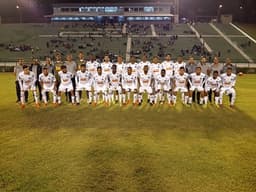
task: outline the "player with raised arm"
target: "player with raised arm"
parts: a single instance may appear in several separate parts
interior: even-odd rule
[[[34,98],[36,105],[36,107],[40,107],[38,99],[35,85],[36,81],[36,77],[34,73],[33,72],[29,70],[28,66],[24,65],[23,66],[23,72],[20,72],[18,78],[20,87],[21,95],[21,108],[23,109],[25,106],[25,91],[32,91],[33,93]]]
[[[110,103],[115,101],[115,103],[118,103],[119,100],[120,105],[122,101],[122,97],[121,80],[121,74],[117,72],[117,65],[113,64],[115,65],[112,65],[112,72],[108,75],[109,85],[109,97]]]
[[[139,87],[139,91],[138,100],[140,106],[142,103],[143,93],[147,93],[149,99],[149,103],[152,105],[153,105],[153,101],[154,97],[152,88],[153,82],[153,77],[151,73],[149,71],[149,66],[147,65],[146,64],[143,68],[143,72],[140,72],[138,76]]]
[[[57,101],[56,84],[56,80],[55,76],[51,73],[50,74],[47,67],[43,67],[43,71],[39,76],[39,81],[41,85],[42,89],[42,98],[45,105],[49,104],[48,103],[47,96],[46,94],[48,93],[52,93],[53,97],[53,103],[55,106]]]
[[[163,104],[165,100],[165,95],[166,97],[169,105],[172,105],[172,92],[171,94],[172,89],[171,80],[173,77],[171,74],[167,75],[165,69],[162,69],[160,75],[155,79],[156,83],[156,93],[157,93],[160,104]]]
[[[123,104],[126,104],[126,93],[127,95],[127,105],[130,101],[130,96],[132,92],[133,94],[133,104],[135,105],[137,102],[137,92],[138,82],[137,75],[133,74],[132,71],[132,67],[128,67],[127,69],[127,73],[126,73],[122,76],[122,80],[123,96],[122,94],[123,100]]]
[[[76,102],[78,106],[80,103],[80,95],[83,95],[81,94],[80,94],[83,90],[86,91],[87,101],[88,104],[91,104],[92,102],[92,74],[88,71],[86,70],[86,66],[85,64],[81,64],[80,66],[80,70],[76,72],[75,78],[76,84],[77,85],[75,94],[76,96]]]
[[[71,100],[72,104],[75,104],[75,98],[73,86],[72,81],[72,77],[73,77],[72,73],[67,71],[67,67],[66,65],[62,65],[61,67],[61,71],[58,72],[58,73],[60,80],[60,84],[58,92],[58,104],[61,104],[61,95],[62,93],[66,93],[66,91],[71,94]]]
[[[214,71],[212,76],[208,78],[207,79],[205,85],[205,92],[210,95],[212,95],[213,92],[214,94],[215,105],[218,106],[219,104],[219,94],[221,83],[221,78],[219,76],[218,71]],[[212,100],[211,96],[209,99],[210,103]]]
[[[187,87],[189,75],[186,73],[185,72],[185,67],[182,66],[177,74],[174,75],[173,80],[173,104],[176,105],[177,97],[177,93],[179,92],[184,93],[184,99],[182,99],[183,103],[183,104],[187,105],[188,101],[188,89]]]
[[[206,106],[207,104],[208,98],[206,95],[205,97],[204,86],[206,78],[206,76],[205,74],[201,72],[201,67],[197,65],[195,73],[192,73],[190,76],[189,81],[190,85],[189,92],[189,104],[192,104],[192,95],[194,91],[196,91],[200,93],[200,100],[199,104],[202,105],[204,103]]]
[[[223,106],[223,96],[224,94],[231,95],[230,107],[233,109],[236,98],[236,92],[235,88],[236,80],[236,75],[232,73],[232,68],[230,67],[228,67],[225,73],[221,75],[222,83],[220,90],[220,98],[219,102],[221,107]]]
[[[93,78],[94,97],[94,105],[96,106],[98,102],[100,99],[100,93],[102,96],[102,101],[104,101],[106,106],[108,103],[108,97],[107,90],[109,85],[107,75],[103,74],[102,67],[100,66],[98,67],[97,68],[97,73]]]

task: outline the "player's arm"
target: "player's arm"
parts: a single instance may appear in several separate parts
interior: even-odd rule
[[[192,76],[190,74],[187,79],[187,84],[186,84],[188,87],[188,83],[191,87],[192,85]]]
[[[233,89],[234,87],[235,89],[236,81],[236,76],[234,74],[234,79],[233,77],[231,84]]]
[[[18,79],[20,87],[20,90],[23,91],[23,81],[21,76],[19,74]]]

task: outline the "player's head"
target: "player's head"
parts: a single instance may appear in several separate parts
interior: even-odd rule
[[[97,68],[97,72],[100,76],[102,73],[102,68],[103,67],[99,66]]]
[[[213,61],[214,64],[218,64],[219,63],[219,59],[216,55],[213,60]]]
[[[141,58],[142,61],[145,62],[147,61],[147,55],[145,54],[143,54]]]
[[[44,75],[48,75],[48,68],[47,67],[43,67],[43,73]]]
[[[206,63],[207,61],[206,57],[204,56],[202,56],[200,61],[202,62],[200,63]]]
[[[19,65],[23,65],[24,63],[24,59],[23,58],[19,58],[18,61],[17,61]]]
[[[33,58],[32,61],[33,64],[38,65],[39,64],[39,60],[37,58]]]
[[[132,67],[128,67],[127,70],[128,75],[131,75],[132,73]]]
[[[84,58],[84,54],[81,50],[78,55],[78,58],[81,60],[85,59]]]
[[[146,64],[143,68],[144,73],[147,74],[149,70],[149,66],[147,65]]]
[[[230,58],[226,58],[226,65],[231,65],[232,62]]]
[[[188,62],[188,63],[193,64],[195,63],[194,58],[193,56],[190,56]]]
[[[72,54],[68,54],[66,57],[67,62],[68,61],[72,61],[72,57],[73,58]]]
[[[60,53],[56,53],[55,57],[56,61],[61,61],[62,57],[61,59],[61,54]]]
[[[166,75],[166,71],[167,70],[163,69],[161,71],[161,76],[164,77]]]
[[[91,54],[89,56],[89,61],[91,61],[92,62],[96,60],[96,59],[95,55]]]
[[[215,80],[218,76],[218,71],[213,71],[213,77]]]
[[[156,64],[160,61],[159,60],[158,56],[154,56],[152,60],[153,63]]]
[[[46,65],[50,65],[52,62],[50,57],[46,57],[45,60]]]
[[[80,67],[81,71],[84,72],[86,71],[86,65],[85,64],[81,64]]]
[[[183,57],[182,56],[178,56],[177,58],[177,62],[180,63],[184,62],[183,61]]]
[[[184,67],[180,67],[179,70],[179,74],[182,75],[185,73],[185,68]]]
[[[27,65],[23,65],[23,68],[24,74],[29,74],[29,67]]]
[[[131,56],[130,61],[130,63],[134,64],[136,61],[136,57],[135,56]]]
[[[123,62],[123,58],[120,54],[117,58],[117,63],[122,64]]]
[[[62,65],[61,67],[61,71],[64,73],[68,72],[67,71],[67,69],[66,65]]]
[[[171,59],[171,54],[166,54],[165,60],[168,61],[172,60]]]
[[[110,62],[110,60],[109,55],[105,55],[104,58],[104,62],[106,62],[106,63]]]
[[[199,66],[197,66],[195,70],[196,74],[199,75],[201,74],[201,67]]]
[[[232,67],[228,67],[226,71],[226,72],[229,77],[232,73]]]
[[[116,65],[112,65],[112,72],[114,75],[117,71],[117,66]]]

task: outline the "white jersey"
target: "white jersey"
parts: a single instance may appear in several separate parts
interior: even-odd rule
[[[46,89],[53,89],[55,85],[56,80],[55,76],[51,73],[48,73],[48,75],[46,75],[42,73],[39,75],[39,81],[43,84],[43,88]]]
[[[142,61],[138,63],[137,68],[137,69],[139,73],[143,72],[144,66],[148,66],[149,67],[149,71],[150,69],[151,63],[148,61],[144,62]]]
[[[148,72],[146,75],[143,71],[143,73],[139,73],[139,78],[140,86],[143,87],[150,87],[151,86],[152,78],[153,78],[152,74]]]
[[[173,61],[163,61],[161,65],[162,65],[162,69],[165,69],[167,77],[168,76],[172,76],[173,74],[174,69],[174,65]]]
[[[165,87],[168,87],[170,90],[171,84],[171,80],[170,76],[166,76],[168,75],[162,76],[160,75],[155,79],[156,83],[158,89]]]
[[[159,74],[160,76],[161,68],[162,70],[161,65],[160,63],[154,64],[156,63],[152,63],[150,67],[150,70],[154,78],[156,78],[158,77]]]
[[[83,72],[80,70],[78,71],[77,71],[75,79],[76,80],[76,84],[85,85],[90,85],[92,80],[92,74],[88,71]]]
[[[226,73],[221,75],[222,83],[222,87],[227,88],[231,88],[235,86],[236,82],[236,75],[232,73],[229,77]]]
[[[180,87],[187,88],[187,83],[189,76],[187,73],[185,73],[182,75],[181,76],[178,72],[178,74],[174,75],[174,83],[176,87]]]
[[[64,86],[68,85],[72,85],[72,81],[71,80],[73,75],[71,74],[73,73],[68,72],[64,73],[61,71],[59,71],[58,74],[60,78],[61,82],[61,85],[65,85]]]
[[[133,63],[127,63],[125,66],[125,73],[127,73],[128,68],[131,67],[132,69],[132,74],[136,75],[137,77],[138,69],[137,71],[138,64],[137,63],[131,64]]]
[[[122,86],[125,87],[137,87],[137,76],[133,74],[129,75],[128,74],[124,74],[122,78]]]
[[[96,74],[93,78],[93,84],[94,88],[107,88],[108,86],[108,80],[106,75],[104,74],[98,75],[100,74]]]
[[[114,73],[116,74],[111,73],[108,75],[109,83],[110,88],[111,87],[115,87],[115,88],[119,86],[120,86],[121,82],[121,74],[119,73]]]
[[[111,62],[103,62],[102,64],[101,62],[102,72],[103,74],[107,75],[112,72],[111,71],[112,63]]]
[[[86,70],[88,71],[93,75],[97,73],[97,68],[100,64],[96,61],[88,61],[86,64]]]
[[[125,64],[124,63],[120,64],[119,63],[115,63],[116,67],[118,68],[116,69],[118,74],[122,74],[123,73],[125,69],[123,68],[125,68]]]
[[[220,88],[221,84],[221,79],[222,78],[218,77],[214,79],[213,77],[209,77],[206,81],[206,90],[211,90],[209,89],[214,90],[218,90]]]
[[[200,73],[198,76],[196,73],[192,73],[190,76],[190,81],[189,81],[191,85],[192,86],[199,87],[203,87],[203,86],[205,82],[206,75],[204,73]]]
[[[174,74],[178,74],[179,73],[179,69],[182,67],[184,67],[185,69],[186,63],[185,62],[181,62],[181,63],[176,62],[176,64],[175,62],[173,66],[174,72]]]
[[[34,73],[30,71],[29,74],[24,74],[24,72],[20,72],[18,77],[19,81],[19,82],[21,89],[27,89],[35,86],[36,78]]]

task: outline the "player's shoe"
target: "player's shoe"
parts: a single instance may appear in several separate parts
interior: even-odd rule
[[[95,102],[94,101],[93,106],[96,107],[97,103]]]
[[[24,109],[25,108],[25,104],[21,104],[21,109]]]
[[[76,105],[79,106],[80,104],[80,102],[77,102]]]
[[[48,103],[44,103],[44,106],[47,107],[48,105]]]
[[[142,104],[142,102],[140,102],[139,101],[138,106],[141,106]]]
[[[40,108],[40,104],[38,103],[35,104],[36,108]]]
[[[234,105],[230,105],[230,108],[234,109],[236,107]]]

